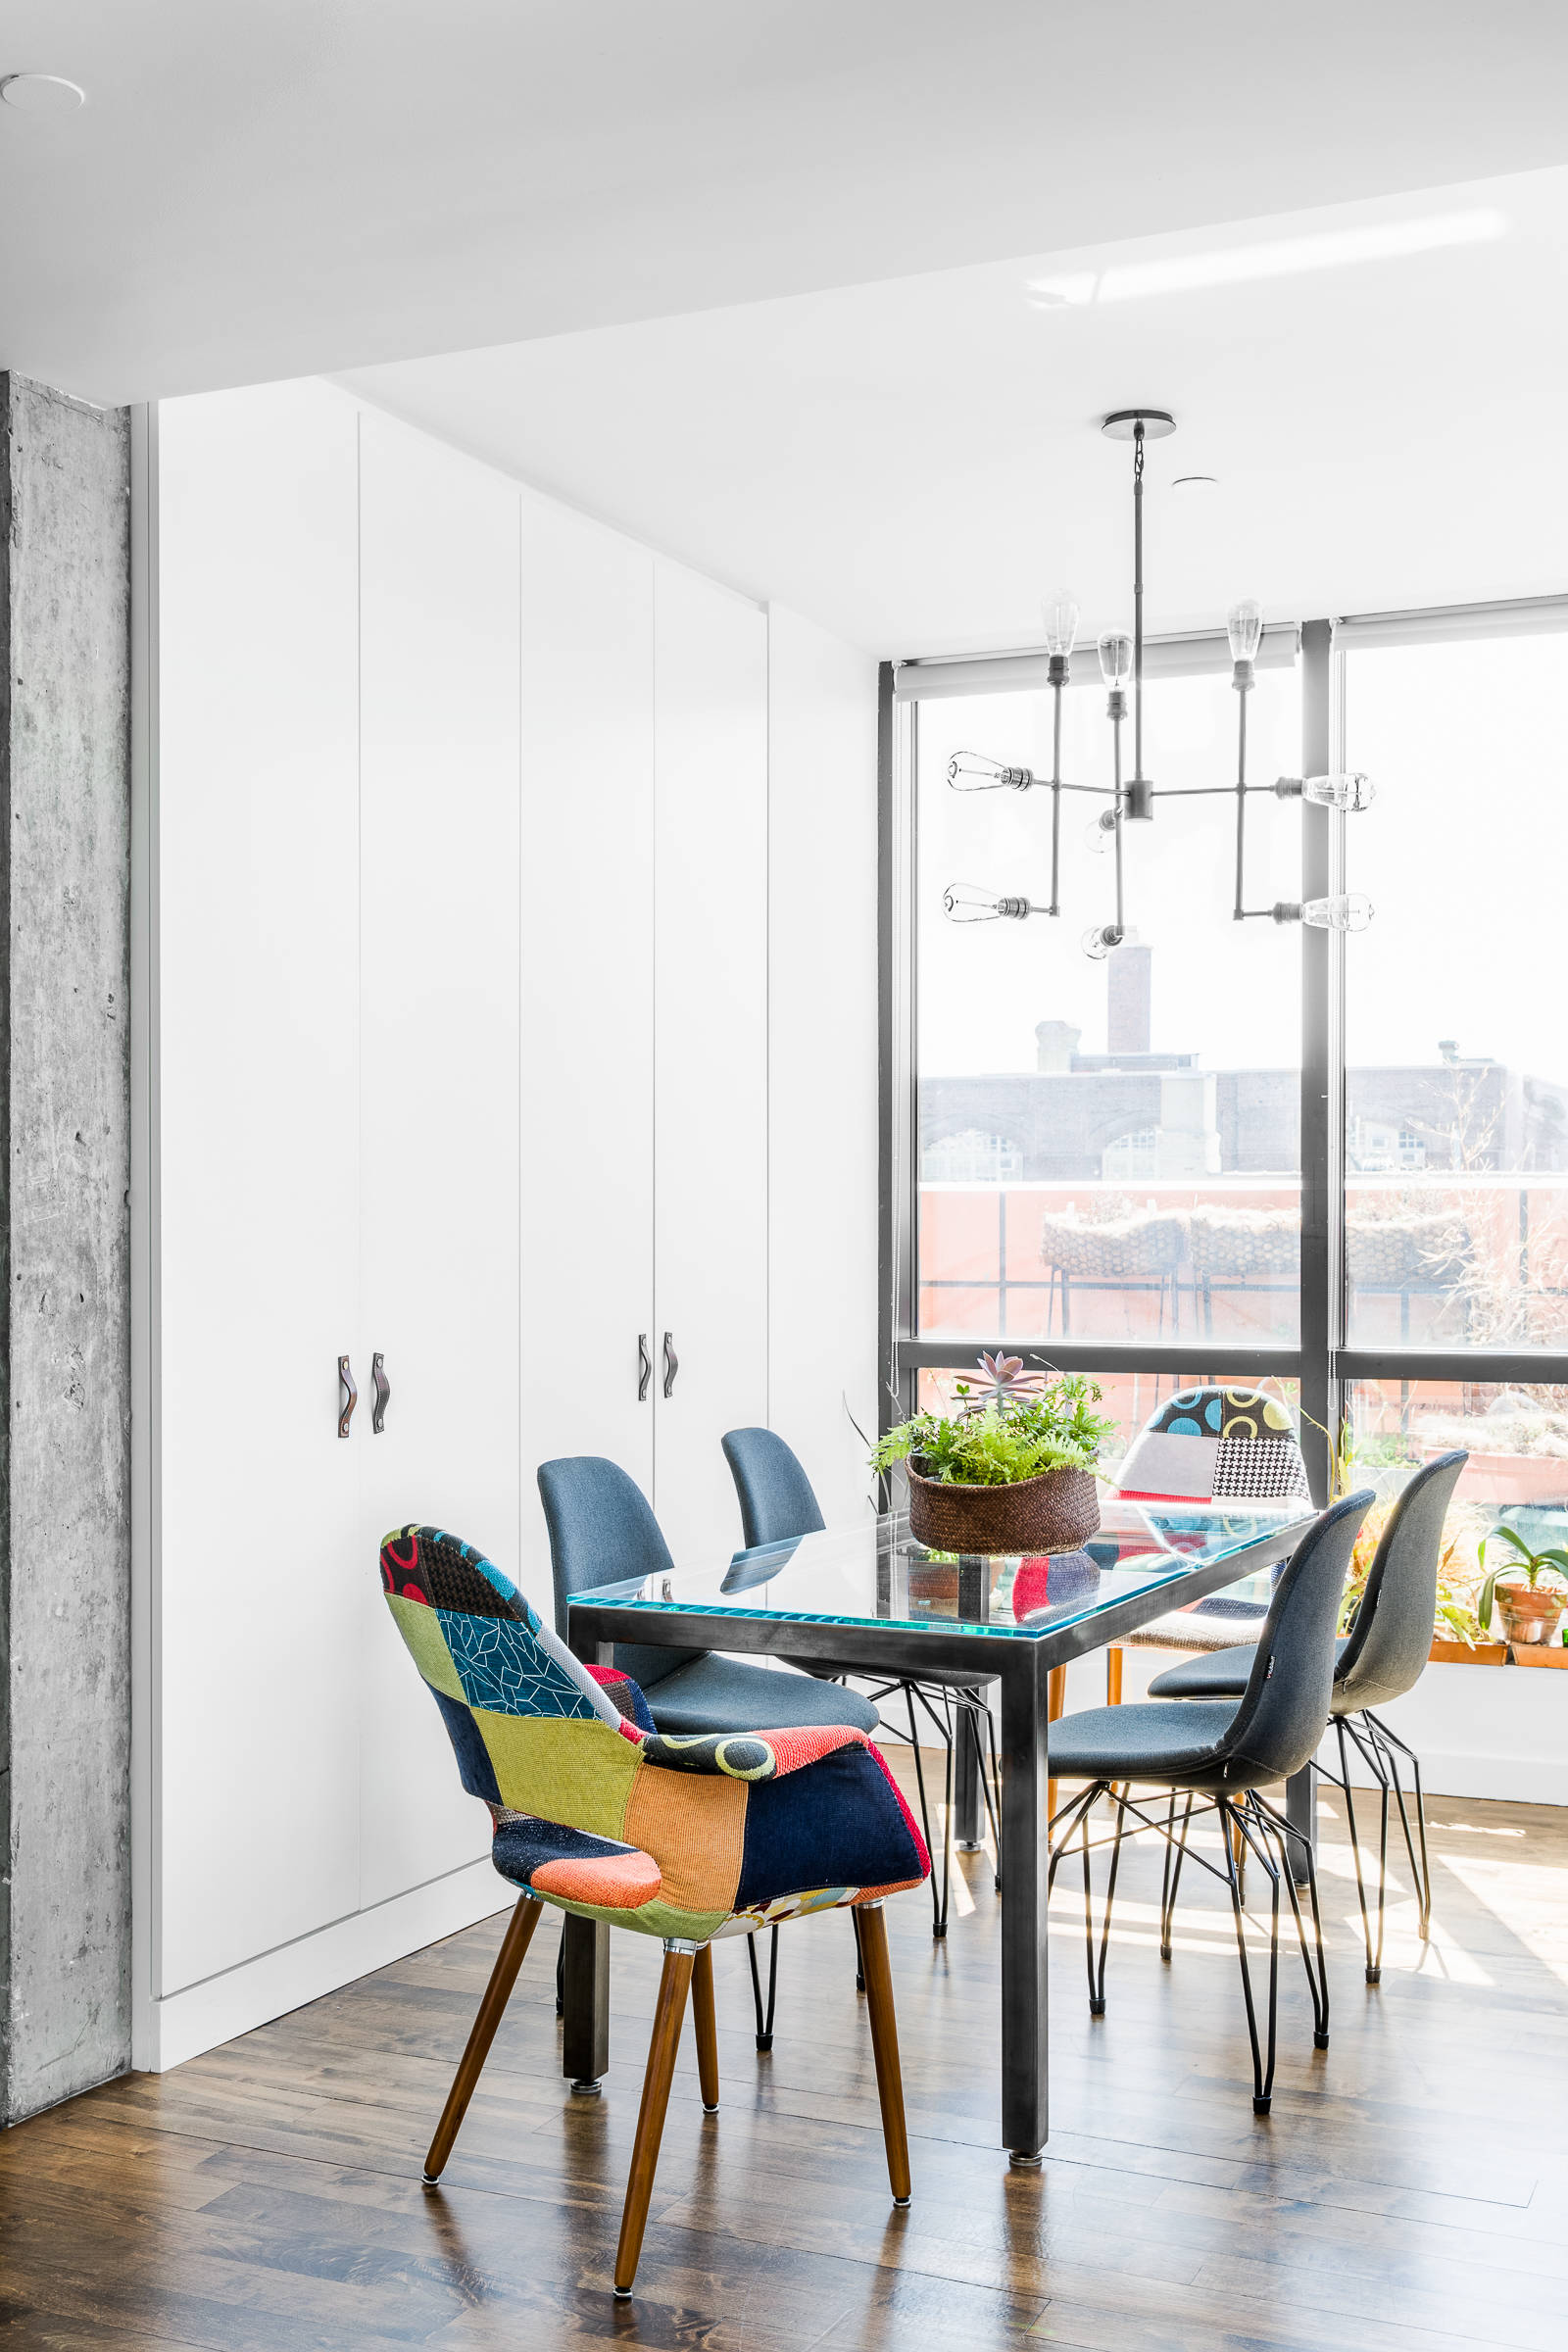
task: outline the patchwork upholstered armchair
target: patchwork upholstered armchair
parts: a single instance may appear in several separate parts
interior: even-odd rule
[[[447,1725],[465,1788],[488,1805],[494,1824],[493,1863],[520,1895],[426,2160],[425,2182],[434,2184],[448,2157],[544,1904],[662,1939],[664,1958],[614,2274],[615,2296],[631,2294],[688,1993],[694,2006],[704,2108],[713,2113],[718,2096],[710,1942],[832,1907],[857,1908],[888,2164],[895,2203],[907,2204],[911,2190],[882,1898],[925,1882],[930,1855],[881,1756],[863,1733],[844,1726],[661,1738],[636,1684],[622,1673],[581,1665],[503,1574],[471,1546],[439,1530],[413,1525],[388,1536],[381,1549],[382,1588],[399,1630]]]

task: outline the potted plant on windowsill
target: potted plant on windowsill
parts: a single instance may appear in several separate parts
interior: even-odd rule
[[[1490,1627],[1494,1605],[1517,1663],[1522,1651],[1546,1653],[1527,1656],[1523,1663],[1558,1663],[1568,1656],[1556,1640],[1563,1611],[1568,1605],[1568,1549],[1557,1547],[1536,1550],[1513,1529],[1503,1524],[1493,1535],[1508,1544],[1515,1557],[1488,1574],[1481,1591],[1477,1613],[1482,1628]],[[1484,1567],[1488,1537],[1479,1546],[1478,1557]]]
[[[969,1555],[1067,1552],[1078,1548],[1101,1525],[1094,1470],[1102,1445],[1115,1425],[1095,1410],[1102,1392],[1083,1375],[1066,1375],[1053,1382],[1025,1373],[1021,1357],[980,1357],[980,1380],[956,1384],[957,1409],[950,1414],[921,1413],[886,1434],[871,1454],[872,1467],[883,1473],[902,1460],[908,1476],[910,1531],[926,1548]]]

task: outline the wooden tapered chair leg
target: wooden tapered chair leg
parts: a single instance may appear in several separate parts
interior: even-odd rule
[[[544,1906],[538,1898],[526,1893],[519,1898],[508,1928],[425,2161],[423,2183],[434,2186],[446,2164]]]
[[[1066,1687],[1066,1667],[1062,1666],[1052,1670],[1048,1680],[1048,1723],[1059,1720],[1064,1710]],[[1054,1817],[1057,1803],[1057,1782],[1051,1778],[1048,1783],[1047,1822]]]
[[[880,1903],[858,1908],[873,2050],[889,2176],[895,2204],[902,2207],[909,2204],[911,2191],[909,2160],[895,2010],[884,1915]]]
[[[719,2076],[711,1946],[706,1944],[697,1955],[693,1967],[691,1994],[702,2097],[705,2113],[716,2112],[719,2102]]]
[[[1118,1645],[1110,1645],[1106,1653],[1106,1690],[1107,1704],[1115,1706],[1122,1704],[1123,1649]]]
[[[621,2301],[630,2297],[640,2253],[697,1948],[690,1942],[666,1940],[615,2263],[613,2296]]]

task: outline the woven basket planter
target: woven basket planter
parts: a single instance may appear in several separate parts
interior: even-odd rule
[[[1196,1209],[1190,1219],[1190,1247],[1193,1269],[1200,1278],[1257,1279],[1266,1275],[1296,1275],[1299,1262],[1299,1216],[1295,1209],[1252,1211],[1239,1208]]]
[[[1075,1467],[1056,1468],[1030,1480],[1000,1486],[950,1484],[925,1478],[911,1460],[907,1465],[910,1532],[928,1549],[974,1555],[1072,1552],[1100,1528],[1099,1493],[1092,1473]]]
[[[1174,1273],[1183,1258],[1186,1242],[1186,1218],[1178,1213],[1144,1213],[1098,1225],[1063,1215],[1045,1214],[1042,1221],[1041,1256],[1044,1262],[1072,1278],[1084,1281],[1136,1279]]]
[[[1347,1220],[1348,1272],[1351,1286],[1402,1287],[1422,1283],[1436,1287],[1446,1279],[1451,1280],[1461,1268],[1469,1238],[1462,1224],[1451,1215],[1441,1213],[1419,1217]]]

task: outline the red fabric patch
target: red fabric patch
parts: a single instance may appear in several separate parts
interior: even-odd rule
[[[880,1767],[896,1798],[921,1863],[920,1879],[909,1884],[922,1884],[929,1877],[932,1867],[930,1854],[920,1830],[913,1817],[906,1801],[882,1753],[873,1741],[867,1740],[865,1743]]]
[[[640,1744],[647,1736],[636,1724],[623,1716],[616,1727],[622,1736],[634,1744]]]
[[[418,1570],[418,1544],[416,1532],[409,1530],[403,1543],[392,1537],[383,1542],[380,1554],[380,1569],[384,1590],[428,1606],[427,1597],[420,1586],[413,1581]]]
[[[529,1881],[534,1889],[592,1906],[616,1909],[633,1909],[656,1898],[662,1886],[662,1873],[653,1858],[642,1851],[604,1857],[565,1857],[535,1867]]]

